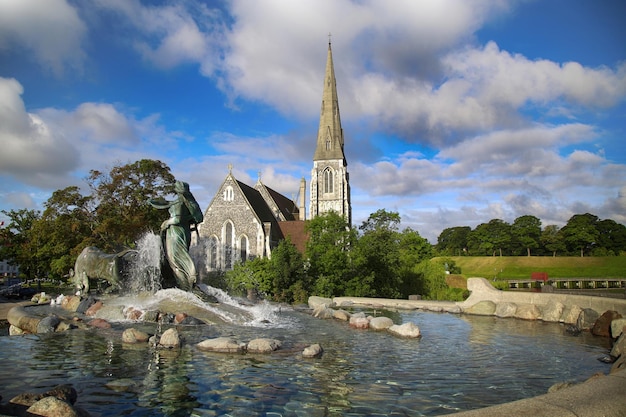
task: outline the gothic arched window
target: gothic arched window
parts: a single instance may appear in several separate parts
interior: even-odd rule
[[[333,172],[330,167],[328,167],[324,170],[323,174],[324,184],[324,193],[332,193],[334,192],[333,181]]]
[[[224,227],[224,266],[225,270],[230,270],[233,266],[233,261],[232,257],[233,251],[233,225],[229,220]]]
[[[223,197],[224,201],[233,201],[234,197],[234,192],[232,187],[230,186],[229,186],[225,188]]]
[[[247,260],[248,248],[248,240],[247,238],[244,234],[240,239],[240,256],[241,262],[245,262]]]

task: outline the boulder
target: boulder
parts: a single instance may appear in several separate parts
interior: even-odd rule
[[[305,358],[313,358],[321,356],[323,352],[323,348],[318,344],[314,344],[307,347],[303,350],[302,355]]]
[[[247,346],[247,351],[253,353],[270,353],[280,348],[282,344],[280,340],[265,338],[258,338],[260,339],[255,339],[249,342]]]
[[[97,301],[89,307],[85,312],[85,315],[92,317],[96,315],[96,314],[103,306],[103,302],[101,301]]]
[[[334,311],[333,316],[336,319],[343,321],[349,321],[351,314],[348,312],[342,309],[340,309]]]
[[[582,311],[581,307],[575,305],[570,305],[565,307],[562,313],[561,317],[559,321],[566,324],[576,324],[579,317]]]
[[[417,338],[421,336],[421,333],[417,325],[411,322],[408,322],[401,325],[393,325],[387,329],[392,334],[402,337],[411,338]]]
[[[317,318],[324,319],[332,319],[334,316],[334,310],[331,308],[322,305],[318,305],[314,310],[312,315]]]
[[[160,338],[159,343],[160,347],[171,348],[176,348],[180,347],[181,343],[180,337],[178,331],[174,328],[170,328],[163,332]]]
[[[349,326],[358,329],[368,329],[369,327],[369,321],[367,317],[359,315],[352,315],[349,321]]]
[[[88,325],[94,327],[98,328],[105,329],[111,328],[111,324],[107,321],[103,319],[99,318],[95,318],[88,322]]]
[[[626,324],[626,318],[618,318],[620,319],[616,319],[611,322],[611,336],[615,339],[625,332]]]
[[[622,333],[614,344],[610,352],[610,355],[615,358],[617,358],[621,356],[623,356],[626,351],[626,334]]]
[[[594,310],[589,308],[584,308],[581,312],[576,322],[577,327],[583,330],[588,330],[592,328],[599,317],[599,313]]]
[[[37,328],[37,332],[42,334],[47,333],[54,333],[61,321],[58,316],[54,315],[50,315],[45,317],[38,323]]]
[[[514,317],[521,319],[530,320],[536,320],[541,316],[541,312],[537,305],[533,304],[521,304],[517,309]]]
[[[310,296],[308,300],[308,304],[310,308],[314,310],[320,306],[328,307],[332,307],[336,306],[332,299],[323,297],[315,296]]]
[[[603,313],[595,322],[591,330],[592,334],[598,336],[607,337],[611,337],[611,324],[613,320],[622,318],[621,314],[616,311],[609,310]]]
[[[123,331],[122,337],[122,342],[131,344],[138,343],[144,343],[148,341],[150,337],[147,333],[141,331],[134,328],[130,328]]]
[[[81,302],[81,300],[80,296],[66,296],[62,301],[61,307],[67,311],[76,312]]]
[[[503,302],[496,305],[495,314],[497,317],[502,318],[514,317],[515,314],[517,309],[517,304],[510,302]]]
[[[83,314],[94,304],[96,303],[96,301],[93,297],[89,296],[81,300],[75,311],[78,313]]]
[[[246,345],[235,340],[229,337],[217,337],[219,338],[208,339],[201,342],[196,345],[198,349],[205,351],[219,352],[224,353],[240,353],[244,352]]]
[[[372,318],[369,322],[369,328],[375,330],[385,330],[392,326],[394,324],[392,319],[391,319],[387,317],[383,317],[381,316],[382,317],[378,317]]]
[[[465,313],[469,314],[480,315],[495,315],[496,305],[494,302],[487,300],[483,300],[465,309]]]
[[[541,319],[547,322],[558,322],[561,320],[562,314],[565,308],[564,304],[552,300],[542,308],[542,312]]]
[[[26,410],[28,415],[33,415],[49,417],[80,417],[81,414],[68,403],[55,397],[45,397],[36,402]]]

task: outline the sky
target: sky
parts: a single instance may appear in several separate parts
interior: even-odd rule
[[[54,191],[76,184],[88,193],[84,179],[92,169],[103,171],[145,158],[162,160],[179,180],[188,182],[202,209],[206,209],[231,167],[236,178],[251,186],[258,180],[289,197],[297,196],[301,177],[309,183],[319,120],[328,44],[331,40],[351,190],[353,225],[358,226],[379,209],[400,213],[403,228],[410,227],[435,244],[443,228],[483,224],[495,218],[511,223],[519,216],[534,215],[545,225],[563,226],[574,214],[591,213],[626,225],[626,24],[626,2],[619,0],[297,0],[159,1],[137,0],[0,0],[0,210],[40,209]]]

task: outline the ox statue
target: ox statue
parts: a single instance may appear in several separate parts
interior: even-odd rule
[[[88,293],[90,288],[89,279],[99,279],[107,281],[110,285],[107,289],[107,291],[117,290],[121,289],[123,279],[128,273],[132,263],[137,254],[135,250],[128,249],[114,254],[108,254],[95,247],[86,247],[76,259],[73,275],[70,271],[71,279],[77,290],[83,293]]]

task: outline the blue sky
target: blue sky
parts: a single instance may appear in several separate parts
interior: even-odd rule
[[[0,209],[40,209],[53,191],[82,183],[90,169],[104,170],[143,158],[159,159],[169,165],[177,178],[189,182],[201,206],[205,209],[233,163],[235,177],[251,186],[260,174],[264,183],[288,196],[297,195],[300,177],[309,181],[319,118],[328,36],[330,32],[352,192],[353,221],[356,226],[380,208],[401,213],[403,227],[410,226],[433,243],[445,227],[476,225],[497,218],[510,222],[524,214],[536,215],[546,224],[564,225],[571,215],[588,212],[626,224],[626,59],[626,2],[603,0],[494,1],[486,0],[359,0],[153,1],[127,0],[0,0]]]

